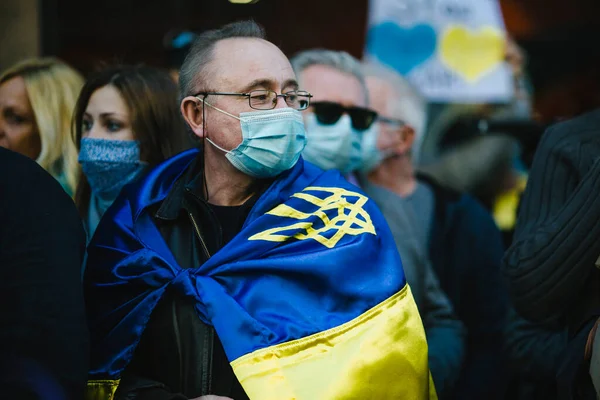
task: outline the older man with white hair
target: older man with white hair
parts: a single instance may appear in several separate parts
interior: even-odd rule
[[[469,196],[448,190],[425,176],[415,174],[411,152],[415,142],[422,137],[426,118],[426,104],[417,92],[400,76],[382,66],[372,65],[367,68],[366,79],[372,106],[379,114],[377,124],[380,130],[365,136],[364,149],[363,188],[379,205],[388,204],[415,216],[414,232],[421,247],[426,249],[442,288],[447,295],[468,332],[465,362],[455,389],[443,397],[460,398],[502,398],[505,381],[503,364],[503,334],[508,306],[508,296],[500,271],[500,265],[503,253],[502,238],[491,216],[482,206]]]
[[[377,114],[368,107],[368,95],[366,91],[360,63],[346,52],[323,50],[308,50],[297,55],[290,60],[299,80],[313,91],[311,106],[304,115],[304,119],[307,132],[307,144],[302,154],[303,158],[325,170],[336,169],[346,176],[361,166],[361,148],[362,134],[372,126]]]
[[[362,165],[362,144],[364,136],[372,136],[371,132],[377,128],[375,121],[376,113],[369,107],[369,98],[361,64],[347,53],[327,50],[309,50],[296,55],[291,61],[300,83],[310,91],[314,100],[304,116],[307,130],[307,145],[303,153],[305,159],[326,170],[337,169],[350,180],[358,184],[352,173]],[[449,301],[441,290],[426,253],[406,230],[417,223],[401,209],[378,203],[390,227],[397,247],[401,255],[406,276],[412,290],[423,321],[428,342],[430,368],[438,393],[444,393],[458,378],[464,352],[464,338],[462,325],[455,316]]]

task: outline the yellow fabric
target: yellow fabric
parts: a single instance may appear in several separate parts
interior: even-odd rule
[[[500,230],[505,231],[511,230],[515,227],[517,218],[517,212],[521,195],[525,189],[527,181],[527,176],[522,176],[517,179],[517,184],[514,188],[499,195],[495,201],[493,209],[493,217]]]
[[[237,377],[251,400],[273,400],[386,399],[438,399],[429,373],[427,344],[421,320],[409,288],[407,284],[401,291],[353,320],[335,328],[298,340],[259,350],[239,358],[231,363]]]
[[[363,205],[368,201],[367,197],[358,193],[340,188],[320,187],[308,187],[292,196],[318,207],[313,213],[306,213],[295,209],[286,204],[280,204],[266,214],[298,220],[308,220],[303,222],[298,222],[265,230],[250,237],[249,240],[262,240],[276,242],[285,242],[291,237],[301,240],[314,239],[328,248],[333,248],[346,234],[355,236],[367,233],[376,235],[375,228],[368,213],[363,209]],[[324,192],[331,194],[323,199],[305,192]],[[318,217],[323,224],[320,228],[313,228],[314,216]],[[337,232],[329,238],[321,234],[333,230]],[[357,199],[353,202],[349,199]],[[335,214],[331,219],[331,214]]]
[[[120,380],[89,380],[87,384],[85,400],[113,400],[116,391],[119,384]]]

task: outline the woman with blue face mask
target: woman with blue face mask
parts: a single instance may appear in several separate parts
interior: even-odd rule
[[[104,70],[90,77],[81,91],[75,110],[74,119],[75,139],[79,152],[79,160],[82,170],[75,196],[75,201],[83,220],[90,239],[102,216],[118,195],[123,187],[139,178],[152,167],[188,147],[183,122],[179,114],[177,87],[167,73],[154,68],[143,66],[119,66]]]

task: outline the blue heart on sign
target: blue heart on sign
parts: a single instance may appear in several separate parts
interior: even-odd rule
[[[371,28],[368,32],[367,39],[367,52],[376,57],[383,63],[398,71],[400,74],[405,75],[417,66],[421,64],[431,57],[435,53],[437,41],[437,37],[436,32],[432,26],[424,24],[416,25],[410,28],[403,28],[392,22],[385,22]]]

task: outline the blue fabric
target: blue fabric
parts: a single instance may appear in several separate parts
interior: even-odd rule
[[[89,203],[87,215],[83,222],[86,229],[88,240],[92,237],[102,217],[106,211],[114,201],[116,196],[108,199],[95,195],[91,192]]]
[[[85,277],[86,300],[92,344],[91,374],[112,379],[117,378],[129,362],[152,311],[167,290],[175,290],[182,295],[195,300],[198,315],[204,322],[214,326],[230,361],[255,350],[307,336],[337,326],[354,318],[401,290],[405,284],[404,274],[392,236],[381,214],[372,201],[368,199],[362,207],[372,221],[376,233],[346,234],[330,249],[314,239],[292,239],[282,242],[247,239],[265,230],[295,224],[300,220],[264,214],[283,202],[307,214],[315,212],[318,207],[293,195],[310,186],[341,188],[362,195],[357,188],[351,185],[336,172],[324,172],[301,159],[292,169],[279,176],[254,205],[240,233],[204,264],[195,268],[183,269],[178,265],[154,223],[149,207],[163,200],[171,187],[197,154],[197,150],[189,150],[161,164],[140,181],[126,187],[102,220],[88,249],[89,256]],[[317,229],[322,220],[313,214],[306,219]],[[331,220],[341,211],[339,207],[324,211]],[[321,198],[329,196],[313,190],[302,192]],[[349,226],[355,229],[365,220],[364,215]],[[357,199],[346,193],[345,202],[354,203]],[[330,239],[335,230],[322,233]],[[297,233],[298,229],[289,228],[289,234]]]

